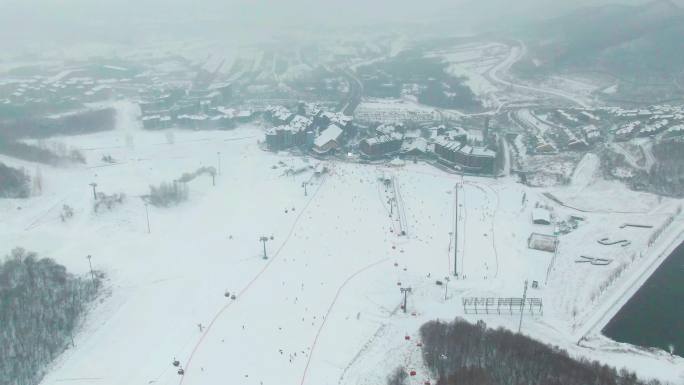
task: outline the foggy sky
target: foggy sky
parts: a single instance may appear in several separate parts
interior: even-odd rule
[[[153,33],[168,36],[205,32],[208,38],[242,38],[250,34],[273,33],[282,28],[321,26],[341,27],[359,24],[369,25],[393,22],[413,22],[435,18],[442,23],[472,23],[480,19],[505,23],[515,20],[535,19],[554,16],[580,6],[604,4],[611,0],[342,0],[77,0],[0,0],[0,49],[16,49],[28,44],[55,45],[86,41],[119,42],[131,42],[144,39]],[[647,0],[613,0],[624,4],[642,3]]]

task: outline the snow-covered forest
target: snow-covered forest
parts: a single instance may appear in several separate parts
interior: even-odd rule
[[[41,258],[35,253],[19,248],[13,250],[0,265],[0,372],[0,385],[30,385],[39,383],[46,369],[52,360],[73,344],[73,336],[89,302],[95,298],[99,287],[99,277],[95,275],[86,279],[77,277],[68,273],[65,268],[49,258]]]
[[[523,335],[515,333],[503,328],[495,329],[488,328],[483,321],[473,324],[461,319],[457,319],[452,322],[431,321],[423,325],[419,331],[423,341],[422,352],[424,362],[438,381],[438,385],[466,384],[471,385],[512,385],[516,384],[541,385],[582,385],[586,384],[609,385],[639,385],[643,384],[656,385],[659,381],[642,382],[632,373],[624,369],[618,371],[612,367],[583,359],[577,360],[569,356],[567,352],[556,347],[549,346]],[[402,384],[402,369],[398,369],[389,379],[389,385]]]

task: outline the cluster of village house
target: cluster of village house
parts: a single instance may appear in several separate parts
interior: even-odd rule
[[[339,113],[327,112],[313,105],[306,105],[295,113],[281,106],[267,108],[263,116],[275,126],[266,132],[265,141],[267,148],[272,151],[279,151],[294,148],[299,148],[316,156],[321,156],[337,152],[357,152],[363,158],[371,160],[396,156],[423,157],[435,158],[443,164],[469,173],[494,174],[495,168],[496,152],[484,147],[468,145],[468,135],[463,129],[447,130],[443,128],[425,138],[418,132],[407,132],[401,129],[401,124],[382,124],[376,127],[370,136],[354,143],[350,143],[356,132],[351,117]]]
[[[672,137],[684,135],[684,106],[656,105],[646,109],[634,110],[614,109],[614,114],[626,120],[615,132],[615,136],[616,140],[628,140],[634,137],[646,137],[661,134],[665,137]]]
[[[232,94],[232,88],[230,84],[217,84],[204,89],[192,89],[188,91],[180,88],[167,91],[159,95],[143,96],[144,101],[139,103],[142,115],[143,128],[152,130],[179,127],[193,129],[225,129],[232,128],[237,124],[251,121],[257,116],[257,112],[251,109],[237,109],[224,107],[230,99]]]
[[[21,109],[34,105],[38,107],[46,105],[67,107],[79,105],[81,103],[93,102],[110,99],[113,95],[116,87],[124,87],[131,84],[131,79],[104,78],[100,79],[88,76],[75,76],[67,77],[67,71],[52,77],[37,75],[27,79],[15,80],[9,80],[5,82],[0,82],[0,104],[5,106],[4,110],[11,110],[11,106]]]
[[[607,133],[612,135],[613,139],[617,141],[626,141],[638,137],[650,137],[658,135],[665,137],[672,137],[684,135],[684,106],[656,105],[648,108],[638,109],[625,109],[618,107],[604,107],[591,110],[556,110],[553,114],[555,118],[565,126],[576,129],[574,133],[568,129],[564,130],[569,139],[569,147],[586,147],[600,141],[604,140]]]

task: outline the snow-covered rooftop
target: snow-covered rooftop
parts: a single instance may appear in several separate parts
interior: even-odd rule
[[[331,141],[337,141],[341,136],[343,132],[342,128],[341,128],[335,124],[331,124],[331,125],[321,132],[319,136],[314,140],[314,145],[318,147],[323,147]]]

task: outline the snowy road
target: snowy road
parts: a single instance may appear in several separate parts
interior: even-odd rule
[[[523,58],[527,52],[527,46],[522,42],[518,40],[518,46],[511,47],[510,53],[506,60],[505,60],[491,70],[488,74],[489,78],[498,83],[504,86],[544,94],[555,96],[564,99],[568,100],[584,109],[590,106],[582,99],[575,95],[559,90],[542,87],[528,85],[517,83],[504,79],[501,74],[503,72],[507,72],[513,64]]]

